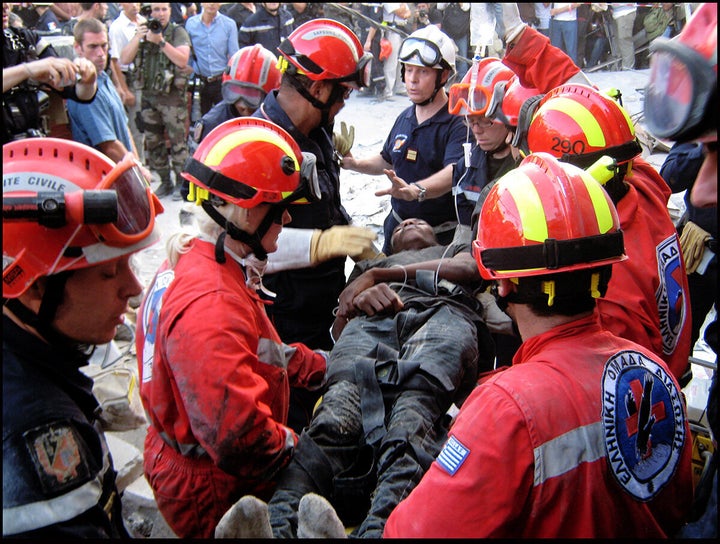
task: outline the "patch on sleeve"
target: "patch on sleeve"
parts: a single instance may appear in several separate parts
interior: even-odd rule
[[[659,283],[656,293],[656,300],[660,321],[660,328],[663,340],[663,354],[670,354],[674,352],[687,319],[689,302],[687,295],[683,290],[682,278],[685,274],[684,265],[680,257],[681,253],[677,235],[674,234],[657,246],[658,273]]]
[[[686,440],[685,412],[679,390],[664,367],[642,354],[634,351],[623,351],[610,358],[605,365],[602,384],[603,407],[602,412],[606,458],[611,472],[620,486],[637,500],[650,501],[666,486],[676,472]]]
[[[83,453],[83,448],[73,427],[68,422],[58,422],[35,428],[24,433],[25,444],[30,454],[35,470],[45,494],[51,495],[76,486],[90,479],[91,474]]]
[[[470,450],[462,444],[453,436],[451,436],[444,446],[437,458],[438,464],[449,474],[453,476],[464,462],[470,453]]]

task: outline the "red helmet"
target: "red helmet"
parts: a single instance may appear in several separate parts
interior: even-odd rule
[[[162,206],[145,181],[135,161],[130,154],[118,165],[93,148],[70,140],[51,138],[29,138],[3,145],[3,298],[16,298],[23,294],[37,278],[71,270],[89,267],[143,249],[158,240],[160,236],[155,228],[155,216],[163,211]]]
[[[214,129],[202,140],[192,158],[188,159],[182,176],[191,183],[191,197],[195,194],[194,200],[208,200],[208,192],[242,208],[252,208],[262,203],[286,203],[317,194],[317,187],[311,195],[304,193],[306,182],[301,180],[301,166],[303,162],[303,155],[297,143],[284,129],[262,118],[240,117],[225,122]]]
[[[538,89],[534,88],[523,87],[520,82],[518,76],[514,75],[510,80],[501,82],[495,86],[495,92],[487,111],[486,116],[501,120],[505,125],[517,128],[523,107],[528,99],[538,97],[542,94]]]
[[[609,155],[621,164],[631,160],[640,154],[641,148],[636,139],[633,124],[626,110],[611,97],[586,85],[576,84],[567,84],[554,88],[541,100],[528,129],[527,141],[531,152],[547,152],[558,158],[585,168],[604,155]]]
[[[481,209],[477,238],[473,243],[473,254],[483,278],[490,279],[525,277],[593,268],[625,260],[622,234],[616,209],[606,191],[590,174],[570,164],[562,163],[547,153],[534,153],[525,158],[518,167],[500,178],[490,191]]]
[[[509,82],[514,75],[513,71],[503,64],[498,58],[490,57],[481,60],[473,65],[466,73],[461,83],[451,85],[449,94],[448,109],[451,114],[460,115],[485,115],[491,103],[496,87],[501,84]]]
[[[710,141],[717,141],[717,13],[718,7],[716,3],[705,3],[700,5],[677,37],[672,40],[658,38],[651,43],[650,73],[645,92],[644,113],[649,130],[656,136],[677,141],[687,141],[698,139]]]
[[[281,67],[282,72],[289,69],[288,62],[294,72],[305,76],[312,80],[333,80],[356,89],[369,86],[372,55],[364,52],[363,47],[356,35],[342,23],[329,19],[320,18],[305,22],[292,32],[279,46],[278,50],[286,62]]]
[[[277,59],[273,53],[259,44],[243,47],[231,57],[222,77],[222,97],[228,103],[233,104],[242,98],[250,107],[257,109],[267,94],[279,86],[282,74],[277,66]]]

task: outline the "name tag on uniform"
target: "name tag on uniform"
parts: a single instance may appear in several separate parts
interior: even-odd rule
[[[412,149],[408,149],[406,153],[406,160],[412,162],[416,162],[417,160],[417,150]]]

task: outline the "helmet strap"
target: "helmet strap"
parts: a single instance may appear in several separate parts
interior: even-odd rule
[[[73,271],[67,271],[47,276],[47,282],[39,310],[37,314],[28,308],[17,298],[4,300],[4,305],[21,321],[34,329],[51,345],[74,352],[84,362],[94,349],[94,347],[80,343],[70,338],[53,327],[52,323],[58,308],[63,300],[64,286]]]
[[[329,119],[329,109],[336,103],[338,96],[335,94],[339,91],[335,88],[334,88],[327,102],[324,103],[316,99],[300,81],[290,73],[286,72],[289,81],[299,94],[309,102],[322,113],[321,126],[326,126]]]
[[[251,234],[241,229],[235,224],[227,219],[208,201],[203,201],[202,206],[206,213],[219,225],[225,229],[217,239],[215,249],[215,258],[218,263],[223,264],[226,262],[224,251],[224,244],[225,238],[228,234],[233,239],[241,242],[247,245],[258,259],[263,260],[267,259],[267,252],[262,245],[262,239],[268,231],[271,225],[281,217],[285,209],[283,206],[272,206],[258,227],[255,233]]]

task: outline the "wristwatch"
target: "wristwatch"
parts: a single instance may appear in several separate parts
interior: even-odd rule
[[[417,197],[417,201],[419,202],[423,202],[426,198],[426,188],[417,183],[414,184],[419,188],[420,191]]]
[[[160,39],[162,40],[158,43],[158,47],[161,49],[163,49],[167,42],[166,43],[165,39]]]

